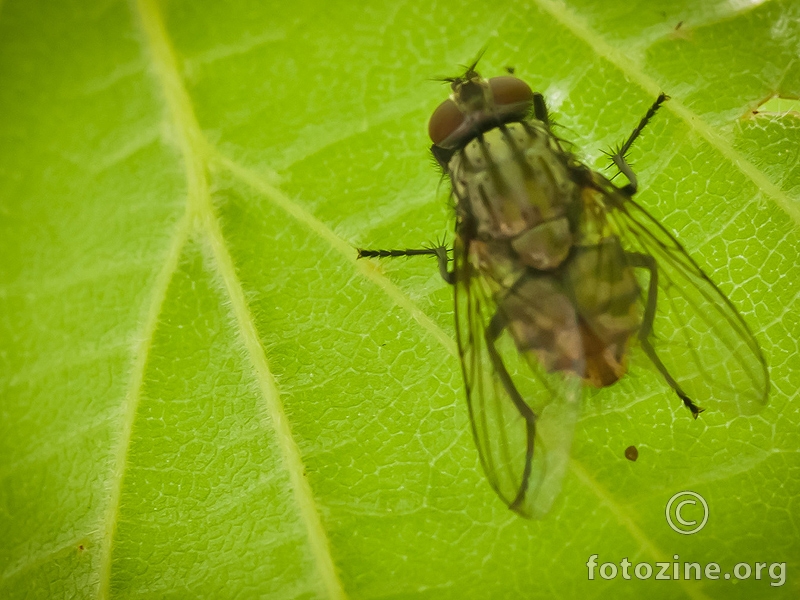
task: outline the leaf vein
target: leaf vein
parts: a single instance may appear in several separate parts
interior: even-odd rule
[[[203,232],[210,243],[219,273],[223,279],[242,338],[250,357],[290,480],[300,518],[305,526],[314,562],[329,598],[342,599],[346,597],[332,558],[328,539],[309,483],[304,474],[302,459],[283,409],[282,403],[241,284],[212,203],[207,176],[211,149],[197,121],[191,99],[184,85],[173,49],[155,0],[137,0],[136,9],[156,80],[162,91],[171,122],[174,127],[184,162],[187,184],[187,204],[182,226],[158,280],[146,327],[147,336],[138,353],[120,448],[117,458],[115,483],[105,529],[105,540],[101,571],[100,598],[108,598],[110,589],[111,552],[126,459],[149,346],[171,275],[177,269],[181,251],[191,231],[196,228]]]
[[[753,182],[756,187],[775,202],[796,224],[800,224],[800,207],[763,172],[738,151],[697,114],[678,100],[673,97],[664,107],[684,121],[689,128],[701,136],[729,162]],[[579,17],[562,3],[556,0],[535,0],[536,4],[593,49],[596,54],[616,67],[648,93],[655,97],[662,91],[661,86],[652,78],[644,73],[640,66],[621,51],[616,49]]]

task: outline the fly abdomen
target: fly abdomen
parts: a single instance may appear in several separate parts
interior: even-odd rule
[[[495,298],[504,320],[518,350],[532,355],[547,372],[562,372],[580,376],[587,384],[597,387],[605,387],[618,381],[626,372],[629,346],[641,326],[642,317],[639,305],[641,289],[617,237],[611,237],[595,245],[576,248],[557,272],[539,272],[520,266],[515,270],[511,268],[512,260],[500,261],[501,252],[479,252],[483,247],[480,242],[470,249],[475,261],[482,266],[488,279],[500,282],[506,293],[496,293]],[[491,261],[486,254],[496,257]]]
[[[583,377],[585,364],[579,319],[566,291],[554,275],[528,272],[516,284],[510,293],[497,300],[498,306],[506,321],[508,330],[519,352],[533,354],[537,362],[548,372],[568,372]]]
[[[579,194],[578,186],[571,181],[563,152],[547,129],[535,121],[527,124],[513,123],[495,128],[472,140],[462,149],[454,153],[448,165],[448,169],[458,203],[458,209],[472,224],[478,238],[488,241],[504,240],[509,242],[523,264],[539,270],[552,270],[563,262],[573,244],[573,227],[569,216]]]
[[[633,269],[617,237],[611,236],[594,245],[579,247],[570,257],[563,270],[564,283],[579,319],[585,363],[583,377],[585,382],[596,387],[605,387],[618,381],[627,371],[627,356],[630,342],[641,327],[642,316],[639,303],[641,290]]]

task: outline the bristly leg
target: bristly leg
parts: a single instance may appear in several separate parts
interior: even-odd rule
[[[406,256],[436,256],[440,274],[447,284],[454,284],[454,278],[453,272],[448,270],[448,265],[449,261],[448,254],[451,250],[444,245],[444,240],[425,248],[415,249],[395,249],[391,250],[373,249],[367,249],[357,248],[357,259],[366,258],[390,258]]]
[[[606,153],[622,174],[624,174],[630,182],[620,190],[628,196],[633,196],[636,192],[638,188],[638,181],[631,167],[626,159],[626,155],[634,142],[639,136],[645,127],[661,106],[661,105],[670,98],[665,93],[661,93],[638,124],[626,141],[613,152]]]

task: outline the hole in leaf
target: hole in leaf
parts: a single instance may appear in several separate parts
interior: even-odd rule
[[[791,115],[800,119],[800,98],[792,98],[777,96],[772,96],[760,104],[756,109],[752,110],[752,115],[786,116]]]

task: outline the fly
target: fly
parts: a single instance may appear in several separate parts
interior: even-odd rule
[[[752,415],[766,403],[769,386],[767,366],[759,345],[736,308],[667,230],[633,199],[639,185],[625,154],[668,97],[661,93],[625,142],[609,157],[629,182],[621,187],[577,160],[555,133],[542,95],[511,74],[486,80],[476,71],[477,60],[460,76],[446,79],[453,93],[436,108],[428,123],[432,154],[450,181],[457,221],[451,261],[445,245],[409,250],[358,250],[358,258],[435,255],[443,278],[454,287],[456,333],[473,434],[484,471],[493,489],[511,509],[528,518],[546,514],[559,492],[568,461],[573,431],[584,389],[610,387],[626,374],[631,358],[647,358],[695,419],[708,404]]]

